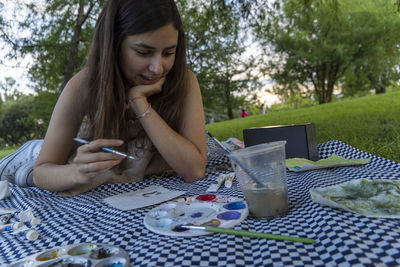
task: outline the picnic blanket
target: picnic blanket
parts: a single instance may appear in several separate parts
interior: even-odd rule
[[[187,196],[203,194],[219,174],[226,172],[221,166],[230,167],[229,158],[208,139],[209,157],[205,178],[192,184],[186,183],[179,177],[164,179],[155,178],[135,183],[103,185],[85,194],[72,197],[59,197],[54,193],[36,188],[20,188],[10,184],[11,197],[0,201],[0,207],[24,210],[31,208],[36,217],[40,217],[42,222],[34,227],[40,234],[39,239],[33,242],[21,240],[7,232],[0,232],[0,267],[35,253],[59,246],[84,242],[113,244],[120,247],[128,252],[132,266],[301,266],[376,265],[389,266],[400,265],[400,232],[399,221],[394,219],[376,219],[321,205],[312,201],[309,192],[310,188],[325,187],[361,178],[372,179],[387,179],[400,180],[400,164],[365,152],[339,141],[334,140],[318,145],[320,158],[326,158],[334,154],[347,158],[371,158],[370,162],[361,166],[339,167],[300,172],[287,172],[287,179],[290,202],[289,213],[285,216],[268,220],[257,220],[250,216],[234,228],[276,234],[313,238],[316,244],[308,244],[217,234],[186,238],[163,236],[147,230],[143,223],[143,218],[154,206],[128,211],[118,210],[105,203],[103,199],[117,194],[140,189],[153,185],[159,185],[174,190],[185,190]],[[239,185],[235,179],[231,188],[220,187],[218,194],[244,198]]]

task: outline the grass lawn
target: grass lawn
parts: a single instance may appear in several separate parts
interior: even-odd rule
[[[389,92],[389,93],[344,100],[343,101],[304,108],[284,111],[272,112],[262,115],[257,115],[206,125],[206,129],[221,141],[226,140],[230,137],[235,137],[243,141],[243,135],[242,130],[247,128],[276,125],[302,124],[303,123],[314,122],[316,126],[317,143],[320,143],[332,140],[339,140],[367,152],[398,162],[400,162],[400,91]]]
[[[380,95],[374,95],[346,100],[338,102],[298,109],[285,111],[270,112],[263,115],[257,115],[221,122],[206,125],[206,129],[221,141],[226,140],[230,137],[235,137],[243,141],[243,135],[242,130],[247,128],[276,125],[302,124],[303,123],[314,122],[316,126],[317,142],[320,143],[332,140],[340,140],[350,145],[365,151],[400,163],[400,91],[395,91]],[[12,153],[17,148],[0,148],[0,158]]]
[[[0,159],[8,155],[9,154],[10,154],[16,150],[17,150],[17,147],[3,147],[1,148],[0,149]]]

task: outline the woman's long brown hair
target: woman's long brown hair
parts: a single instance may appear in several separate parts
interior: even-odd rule
[[[97,21],[93,38],[87,62],[87,67],[89,75],[88,84],[84,100],[85,104],[85,114],[88,118],[92,132],[90,139],[105,138],[117,138],[127,141],[128,135],[128,120],[125,108],[129,88],[125,88],[125,81],[119,65],[121,43],[126,36],[155,30],[169,23],[173,23],[178,32],[178,41],[174,64],[167,76],[161,93],[152,96],[148,99],[152,106],[158,113],[174,130],[179,131],[182,121],[182,111],[184,100],[187,94],[187,75],[188,71],[186,63],[186,39],[178,10],[173,0],[107,0]]]

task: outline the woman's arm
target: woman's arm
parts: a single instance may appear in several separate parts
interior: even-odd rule
[[[42,148],[34,168],[34,183],[38,187],[52,191],[62,191],[74,188],[82,184],[90,183],[92,178],[116,165],[120,163],[121,157],[110,153],[98,152],[102,146],[118,146],[122,144],[122,140],[97,140],[78,148],[73,164],[67,164],[68,159],[73,152],[75,145],[72,139],[77,134],[83,118],[82,111],[83,98],[82,90],[85,90],[86,76],[86,71],[84,70],[73,77],[62,92],[55,106],[44,140]]]
[[[183,109],[183,124],[180,128],[179,133],[173,130],[159,115],[155,110],[150,109],[150,112],[140,119],[141,124],[154,145],[165,160],[185,181],[192,182],[203,178],[207,159],[207,155],[205,131],[205,124],[202,100],[198,82],[194,74],[189,71],[189,89],[185,101]],[[136,98],[132,103],[132,107],[136,115],[144,114],[149,104],[146,98]],[[133,86],[130,93],[131,98],[135,96],[140,96]]]

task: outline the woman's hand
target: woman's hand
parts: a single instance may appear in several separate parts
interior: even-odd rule
[[[111,153],[105,152],[100,148],[105,147],[110,147],[119,146],[123,144],[123,140],[111,139],[98,139],[86,144],[79,147],[73,161],[76,167],[78,173],[76,183],[79,184],[86,184],[90,183],[92,179],[105,172],[121,162],[125,157]]]
[[[142,97],[146,97],[146,98],[152,95],[160,93],[162,91],[162,87],[165,81],[165,77],[164,77],[160,79],[160,80],[153,84],[149,85],[138,85],[131,88],[130,87],[129,95],[129,99],[133,99]]]

